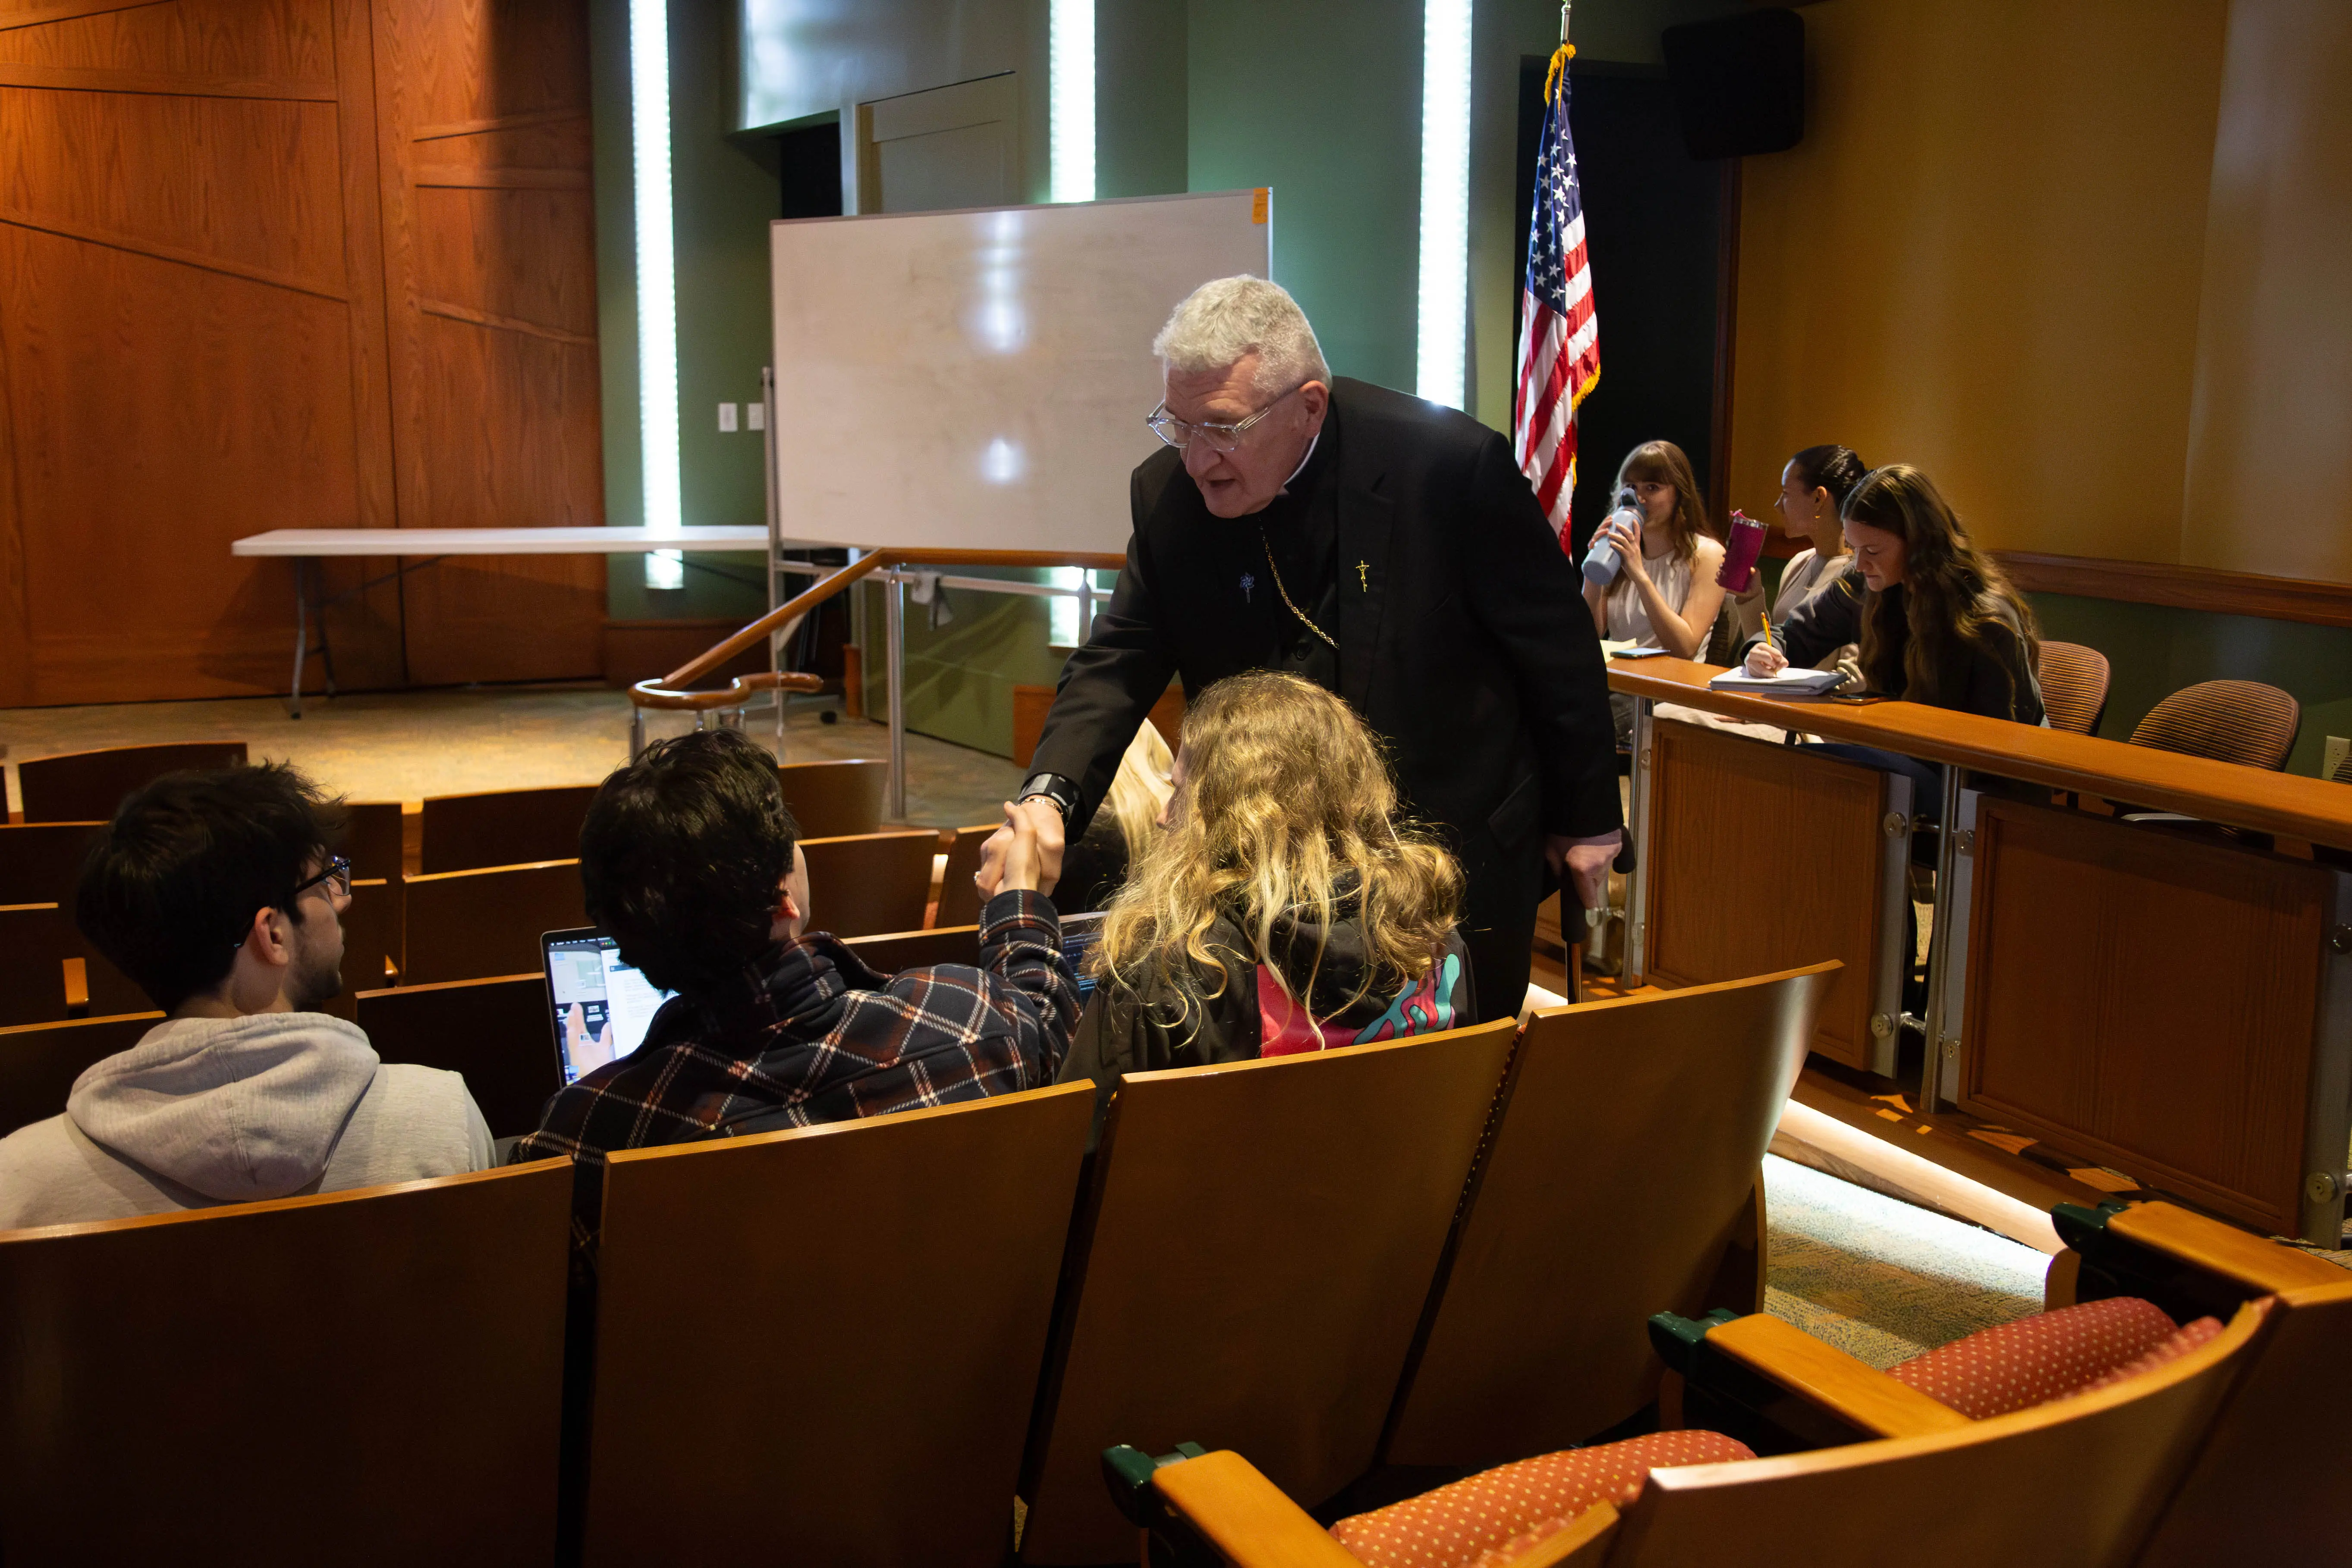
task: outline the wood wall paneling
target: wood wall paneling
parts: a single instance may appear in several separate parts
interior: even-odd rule
[[[399,515],[404,525],[425,527],[585,525],[603,521],[592,197],[589,190],[588,72],[584,11],[510,1],[480,6],[454,0],[374,0],[374,25]],[[550,556],[448,562],[410,579],[405,604],[409,670],[419,682],[590,677],[599,672],[605,573],[601,559]]]
[[[1976,838],[1961,1084],[1961,1106],[2242,1219],[2288,1235],[2297,1232],[2307,1079],[2315,1040],[2328,873],[2311,863],[2048,807],[1990,799],[1981,806]]]
[[[1885,776],[1868,768],[1759,741],[1663,719],[1653,726],[1651,841],[1640,848],[1650,859],[1651,892],[1647,964],[1650,977],[1671,987],[1730,980],[1837,959],[1844,963],[1824,999],[1812,1048],[1839,1062],[1864,1068],[1871,1059],[1870,1011],[1876,971],[1879,890],[1889,841],[1884,834]]]

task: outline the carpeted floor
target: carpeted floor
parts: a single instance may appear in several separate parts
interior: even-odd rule
[[[1881,1194],[1777,1156],[1766,1157],[1768,1238],[1767,1310],[1881,1370],[1954,1339],[2041,1310],[2048,1258],[2031,1247]]]
[[[630,706],[625,694],[596,686],[540,686],[362,693],[310,700],[300,721],[289,719],[281,701],[268,698],[0,710],[0,739],[13,803],[16,763],[47,755],[120,745],[221,739],[247,741],[253,758],[296,761],[331,790],[359,800],[418,800],[432,795],[597,782],[625,759]],[[908,823],[955,827],[997,819],[999,802],[1020,782],[1022,772],[1012,761],[912,733],[908,736]],[[867,721],[822,721],[837,699],[795,699],[789,710],[784,761],[887,757],[887,729]],[[692,728],[691,715],[652,715],[647,730],[654,738]],[[755,713],[746,732],[773,746],[772,718]]]

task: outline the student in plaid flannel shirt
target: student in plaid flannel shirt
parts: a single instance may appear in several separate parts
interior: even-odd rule
[[[1051,867],[1041,864],[1033,828],[983,868],[980,966],[940,965],[883,977],[821,931],[802,934],[812,907],[805,864],[771,756],[737,731],[713,730],[661,742],[604,782],[582,827],[580,862],[588,911],[652,984],[678,994],[660,1008],[637,1050],[590,1071],[550,1100],[538,1130],[517,1142],[514,1162],[561,1155],[596,1164],[611,1151],[785,1129],[1015,1092],[1054,1083],[1078,1011],[1076,982],[1061,952]]]

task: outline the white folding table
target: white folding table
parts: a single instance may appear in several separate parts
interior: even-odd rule
[[[775,572],[771,529],[760,526],[695,526],[662,531],[640,527],[531,527],[462,529],[279,529],[236,540],[230,547],[235,557],[285,557],[294,561],[297,627],[289,701],[291,717],[300,718],[302,674],[308,658],[314,651],[322,658],[328,695],[335,693],[331,657],[326,639],[324,611],[330,605],[453,555],[630,554],[666,550],[771,553],[771,602]],[[331,557],[393,558],[395,570],[331,596],[325,595],[322,560]],[[316,617],[320,641],[313,647],[310,627]]]

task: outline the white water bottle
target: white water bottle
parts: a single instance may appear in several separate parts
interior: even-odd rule
[[[1643,511],[1633,487],[1629,486],[1621,489],[1614,508],[1595,535],[1581,567],[1583,577],[1594,586],[1605,588],[1614,580],[1622,568],[1619,552],[1606,538],[1605,531],[1609,523],[1622,517],[1633,528],[1638,529],[1643,521]]]

